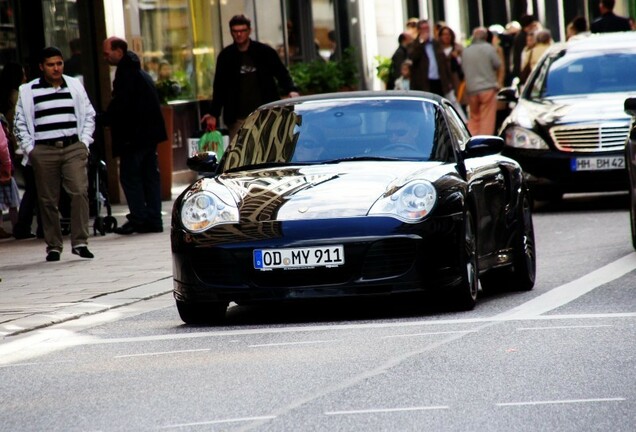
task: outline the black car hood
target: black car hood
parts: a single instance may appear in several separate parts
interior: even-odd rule
[[[558,97],[532,100],[521,99],[511,114],[513,122],[531,128],[531,125],[523,125],[529,121],[542,126],[548,126],[561,124],[594,123],[614,121],[629,123],[630,117],[623,111],[623,103],[628,94],[624,93],[605,93],[572,97]]]
[[[432,182],[448,173],[448,167],[438,162],[363,162],[358,161],[333,164],[281,167],[222,174],[214,179],[207,179],[209,186],[217,187],[221,184],[231,191],[238,203],[241,220],[251,220],[255,222],[366,216],[374,203],[382,196],[396,190],[411,179],[426,179]]]

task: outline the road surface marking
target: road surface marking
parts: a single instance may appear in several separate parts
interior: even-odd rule
[[[192,349],[190,350],[179,350],[171,351],[157,352],[141,353],[135,354],[119,355],[113,358],[127,358],[136,357],[153,356],[166,355],[186,353],[201,352],[206,352],[212,349]]]
[[[457,334],[461,334],[474,333],[478,330],[467,330],[465,331],[453,331],[431,332],[420,333],[404,334],[392,335],[386,336],[382,336],[381,339],[399,338],[412,337],[423,336],[436,335]]]
[[[537,327],[531,327],[517,328],[517,331],[536,330],[544,330],[563,329],[567,329],[590,328],[613,327],[615,327],[612,325],[577,325],[573,326],[559,326]]]
[[[280,346],[299,345],[314,344],[318,344],[334,342],[339,342],[339,340],[317,340],[313,341],[309,341],[289,342],[273,343],[265,344],[261,344],[249,345],[248,347],[252,348],[259,347],[267,347]]]
[[[524,319],[544,314],[550,311],[569,303],[600,286],[619,278],[628,273],[636,269],[636,251],[625,256],[578,279],[555,288],[533,299],[510,310],[495,316],[495,318],[508,320],[513,319]]]
[[[562,404],[591,403],[625,401],[625,398],[598,398],[594,399],[579,399],[561,400],[539,401],[512,402],[506,403],[498,403],[495,405],[501,407],[514,406],[534,406],[539,405]]]
[[[414,407],[392,408],[365,409],[359,410],[333,411],[324,412],[325,415],[346,415],[357,414],[380,413],[400,412],[415,411],[438,410],[449,409],[449,406],[426,406]]]
[[[236,418],[198,422],[187,423],[162,426],[161,429],[180,428],[187,427],[208,425],[228,423],[256,421],[269,420],[276,418],[276,416],[259,416],[257,417],[250,417]]]

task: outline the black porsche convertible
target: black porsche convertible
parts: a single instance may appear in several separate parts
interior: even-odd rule
[[[325,297],[393,294],[438,289],[457,311],[474,308],[480,287],[498,286],[515,290],[531,290],[535,280],[535,245],[530,201],[519,163],[499,154],[504,142],[496,136],[471,136],[449,101],[429,93],[392,91],[336,93],[288,99],[262,106],[249,116],[218,162],[214,154],[198,154],[189,161],[190,167],[204,174],[175,200],[172,215],[171,241],[173,258],[174,294],[180,316],[185,323],[221,323],[230,302],[240,303]]]

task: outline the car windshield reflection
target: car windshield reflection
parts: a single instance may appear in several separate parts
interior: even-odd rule
[[[436,129],[441,115],[437,104],[411,100],[385,100],[368,101],[306,102],[296,105],[263,109],[249,116],[235,141],[222,161],[223,171],[235,171],[242,168],[273,164],[311,164],[353,160],[403,160],[424,161],[432,159]]]
[[[630,53],[621,52],[601,54],[597,52],[584,53],[586,54],[566,55],[554,60],[549,69],[543,92],[544,96],[549,97],[621,92],[633,91],[636,87],[636,52]]]

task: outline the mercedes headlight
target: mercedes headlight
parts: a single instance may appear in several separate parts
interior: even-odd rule
[[[183,225],[188,231],[196,233],[204,231],[216,225],[234,223],[239,222],[238,209],[236,204],[227,199],[223,200],[218,195],[208,191],[203,191],[192,194],[183,201],[181,209],[181,221]]]
[[[505,130],[505,144],[511,147],[519,148],[540,150],[549,149],[549,147],[541,137],[535,133],[527,129],[515,126]]]
[[[373,205],[368,214],[371,216],[390,216],[395,217],[407,223],[414,223],[418,222],[428,215],[434,207],[437,199],[436,189],[430,182],[422,180],[418,180],[406,184],[390,194],[382,197]]]

